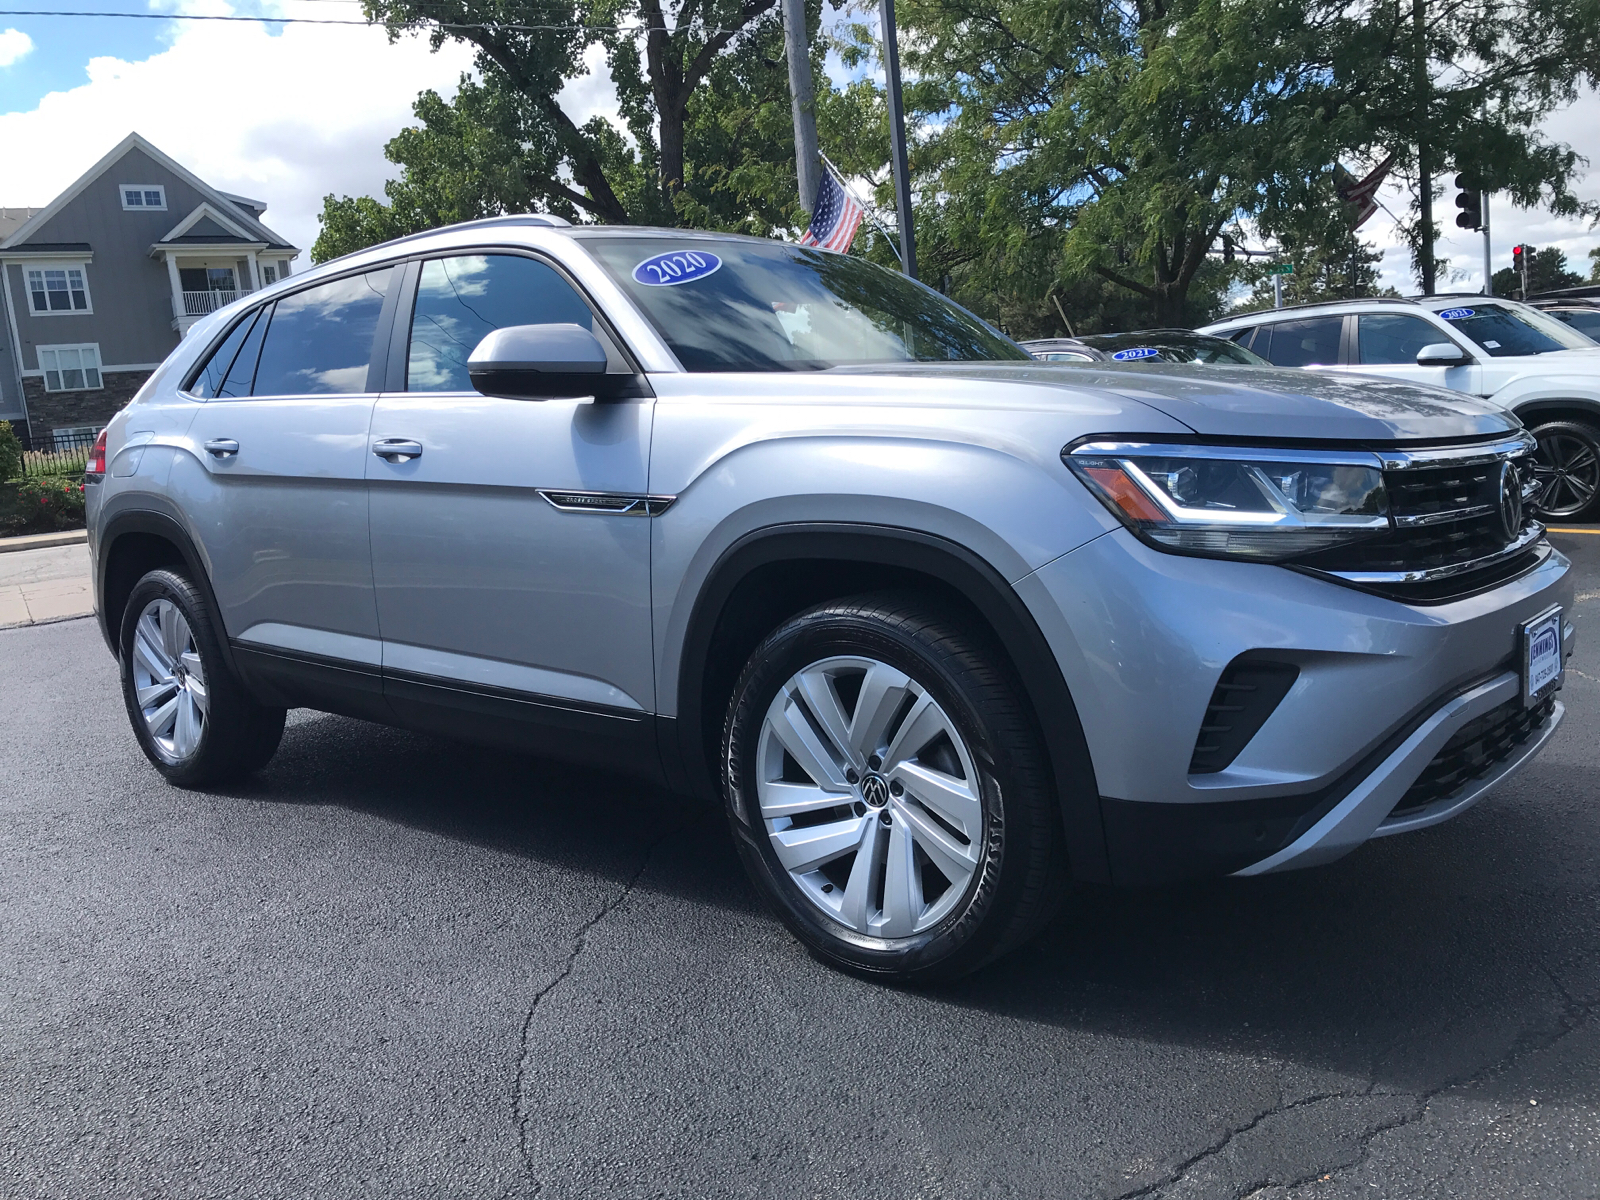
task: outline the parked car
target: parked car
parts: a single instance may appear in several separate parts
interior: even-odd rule
[[[1395,298],[1342,301],[1254,313],[1218,322],[1202,330],[1238,342],[1277,365],[1387,377],[1442,387],[1489,400],[1514,412],[1538,439],[1539,514],[1550,521],[1585,521],[1600,518],[1600,347],[1576,329],[1526,304],[1478,295],[1408,299]]]
[[[1600,285],[1586,285],[1540,293],[1528,297],[1529,304],[1572,326],[1596,342],[1600,342]]]
[[[777,242],[668,229],[569,227],[555,218],[515,217],[457,226],[377,246],[315,268],[203,319],[108,429],[89,462],[86,490],[97,611],[140,748],[177,786],[208,787],[264,766],[277,749],[287,708],[301,706],[593,764],[722,801],[750,878],[795,935],[825,962],[882,979],[925,980],[963,974],[1022,943],[1051,916],[1071,881],[1134,884],[1230,873],[1248,876],[1331,861],[1365,841],[1446,821],[1528,762],[1560,723],[1563,663],[1573,644],[1569,563],[1524,516],[1534,441],[1503,408],[1396,383],[1254,368],[1156,366],[1137,373],[1042,363],[936,292],[864,260]]]
[[[1242,365],[1268,365],[1265,359],[1228,340],[1181,329],[1155,329],[1125,333],[1098,334],[1079,337],[1032,340],[1020,343],[1034,357],[1043,361],[1114,361],[1134,364],[1160,362]]]

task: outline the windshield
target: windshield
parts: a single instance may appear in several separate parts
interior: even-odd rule
[[[1158,361],[1176,363],[1188,363],[1246,365],[1271,365],[1267,360],[1247,349],[1227,340],[1206,335],[1161,331],[1144,334],[1092,335],[1082,338],[1085,342],[1107,353],[1116,361]]]
[[[631,298],[690,372],[821,370],[844,365],[913,361],[1030,360],[1027,352],[935,293],[903,276],[860,259],[791,244],[666,237],[585,237],[585,246]]]
[[[1592,348],[1595,343],[1573,329],[1535,309],[1492,303],[1475,302],[1438,310],[1438,315],[1494,357],[1532,355],[1567,349]]]

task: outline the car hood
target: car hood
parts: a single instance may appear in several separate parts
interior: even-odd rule
[[[913,364],[835,369],[855,373],[924,374],[1112,394],[1150,406],[1205,436],[1275,439],[1326,439],[1377,443],[1486,437],[1521,428],[1517,418],[1501,406],[1452,391],[1376,378],[1277,368],[1189,364],[1140,365],[995,362],[978,364]]]

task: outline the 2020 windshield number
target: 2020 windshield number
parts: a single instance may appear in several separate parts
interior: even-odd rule
[[[637,264],[632,273],[635,281],[648,286],[672,286],[703,278],[715,272],[722,265],[719,256],[706,252],[687,250],[666,252],[652,256]]]

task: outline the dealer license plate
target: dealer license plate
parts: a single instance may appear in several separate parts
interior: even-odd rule
[[[1530,706],[1544,699],[1559,681],[1562,673],[1562,611],[1558,606],[1522,625],[1523,675],[1523,700],[1525,705]]]

